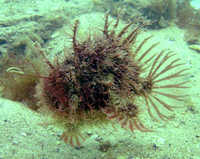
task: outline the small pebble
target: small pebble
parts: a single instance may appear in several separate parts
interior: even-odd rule
[[[103,138],[97,135],[95,136],[95,140],[99,142],[103,140]]]
[[[134,157],[133,156],[129,156],[128,159],[134,159]]]
[[[21,135],[25,137],[26,136],[28,135],[24,132],[22,132]]]
[[[56,145],[60,145],[61,143],[61,141],[56,141]]]
[[[12,143],[13,145],[17,145],[19,143],[17,141],[13,141]]]
[[[177,40],[173,37],[171,37],[170,36],[169,41],[175,41]]]
[[[92,134],[91,130],[90,132],[89,130],[87,133],[88,136],[91,136]]]
[[[60,152],[60,149],[58,148],[56,148],[56,152]]]
[[[156,144],[153,144],[153,148],[155,151],[159,148],[158,147]]]
[[[99,147],[99,150],[102,152],[107,152],[111,146],[111,143],[108,141],[101,143]]]

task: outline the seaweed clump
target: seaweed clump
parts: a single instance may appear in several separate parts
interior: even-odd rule
[[[34,97],[35,92],[35,88],[40,79],[38,71],[42,74],[42,70],[46,66],[41,64],[42,57],[38,54],[34,52],[35,47],[33,41],[27,37],[24,38],[24,37],[13,44],[14,48],[9,48],[9,55],[8,53],[4,53],[0,59],[0,76],[1,76],[0,80],[1,96],[8,99],[24,103],[25,104],[30,108],[34,110],[38,110],[38,106],[35,104],[37,101]]]
[[[177,16],[177,25],[181,28],[185,29],[184,38],[185,41],[189,44],[199,44],[200,42],[200,33],[199,29],[200,27],[200,23],[199,18],[200,20],[200,14],[199,10],[195,9],[191,6],[190,1],[184,1],[184,2],[180,4],[178,9]]]
[[[165,98],[181,101],[183,96],[168,92],[166,88],[173,89],[177,89],[186,88],[185,81],[181,82],[175,82],[177,78],[184,76],[187,69],[179,67],[183,65],[178,58],[174,58],[175,54],[166,50],[162,50],[156,54],[151,54],[151,50],[159,44],[157,43],[152,44],[145,52],[143,48],[147,41],[151,39],[152,36],[145,38],[135,49],[131,48],[135,45],[137,37],[141,29],[141,25],[130,31],[129,31],[134,22],[125,25],[118,33],[119,17],[113,26],[109,25],[109,16],[106,14],[104,27],[100,35],[93,36],[89,35],[87,39],[83,41],[77,41],[77,34],[79,21],[76,21],[73,28],[72,43],[72,51],[67,53],[72,55],[61,58],[55,58],[54,62],[49,61],[45,54],[37,43],[35,46],[43,57],[45,62],[48,67],[45,74],[41,73],[34,75],[40,79],[36,87],[36,93],[34,96],[38,101],[38,105],[44,110],[48,110],[52,113],[58,124],[65,128],[65,132],[61,135],[63,140],[73,146],[77,145],[80,146],[81,142],[85,140],[82,129],[87,126],[107,124],[110,120],[119,122],[122,128],[127,128],[132,131],[137,130],[144,132],[152,131],[143,124],[140,118],[142,107],[139,101],[141,96],[143,100],[150,117],[156,120],[169,120],[168,116],[161,112],[163,107],[170,111],[173,111],[173,106],[165,102]]]

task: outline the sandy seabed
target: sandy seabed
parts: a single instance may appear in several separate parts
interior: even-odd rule
[[[200,159],[200,83],[200,63],[200,54],[189,49],[186,43],[183,39],[184,31],[174,26],[172,26],[165,29],[145,32],[138,38],[141,39],[149,34],[154,35],[152,42],[160,42],[158,49],[170,48],[172,50],[183,60],[190,69],[187,77],[190,81],[189,85],[191,86],[187,91],[188,97],[181,109],[176,109],[174,113],[175,116],[173,120],[163,123],[156,123],[152,121],[147,121],[148,125],[152,125],[155,131],[150,133],[142,133],[137,131],[133,133],[122,129],[117,129],[117,132],[110,124],[106,127],[89,129],[86,131],[90,134],[90,138],[85,142],[81,148],[72,148],[71,146],[67,145],[60,139],[61,131],[52,125],[45,127],[40,125],[49,117],[44,117],[37,113],[32,111],[21,104],[4,99],[0,99],[0,159]],[[97,12],[86,13],[82,12],[80,16],[76,16],[85,27],[90,25],[91,23],[102,24],[103,20],[103,13],[95,13]],[[59,5],[55,0],[48,4],[46,0],[41,2],[40,8],[38,8],[37,14],[43,14],[43,8],[47,3],[46,11],[59,9]],[[110,142],[111,146],[106,152],[102,152],[100,148],[100,144],[99,140],[108,141]],[[74,10],[80,10],[89,4],[89,1],[80,2],[76,1],[80,6],[74,5],[74,2],[70,7]],[[0,7],[2,8],[1,12],[0,21],[3,17],[2,13],[6,15],[5,4]],[[15,3],[16,12],[19,12],[19,8],[22,7],[22,3]],[[29,7],[30,3],[25,3],[23,7]],[[34,7],[26,10],[26,12],[30,11]],[[10,5],[11,8],[15,6]]]

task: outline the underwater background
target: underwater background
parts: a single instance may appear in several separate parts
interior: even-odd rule
[[[200,159],[200,70],[200,0],[0,0],[0,76],[1,87],[0,110],[0,159],[111,159]],[[63,50],[71,47],[74,25],[79,19],[78,39],[84,39],[88,34],[98,35],[98,31],[105,30],[105,14],[109,14],[109,24],[114,24],[119,17],[119,24],[121,29],[132,21],[135,26],[142,26],[136,41],[137,46],[146,38],[152,35],[150,39],[145,45],[143,49],[146,50],[159,41],[159,44],[151,51],[155,53],[164,50],[171,50],[180,60],[185,65],[181,65],[182,69],[187,68],[186,75],[176,80],[187,81],[187,87],[177,91],[174,89],[174,95],[179,94],[184,94],[184,101],[180,101],[174,100],[170,105],[179,107],[170,112],[164,110],[164,114],[170,115],[170,119],[166,121],[159,120],[158,122],[152,120],[147,111],[142,112],[142,121],[146,127],[153,131],[143,132],[139,131],[141,127],[133,131],[131,125],[128,129],[123,129],[121,125],[116,125],[111,122],[104,124],[91,125],[84,124],[84,132],[88,139],[79,145],[75,146],[71,143],[64,142],[62,138],[62,134],[65,128],[57,124],[49,111],[38,111],[33,100],[22,98],[33,92],[23,92],[23,89],[10,89],[10,92],[5,92],[11,85],[16,76],[5,76],[4,71],[12,67],[11,72],[19,74],[20,70],[16,67],[21,65],[21,60],[28,55],[32,59],[31,63],[36,63],[38,67],[44,68],[45,59],[34,62],[35,52],[41,52],[34,48],[37,42],[48,56],[49,61],[55,61],[56,57],[62,57]],[[27,67],[32,65],[28,62],[23,64]],[[37,94],[38,97],[44,94]],[[12,59],[19,60],[13,62]],[[14,98],[12,93],[16,93]],[[156,110],[152,113],[156,114]]]

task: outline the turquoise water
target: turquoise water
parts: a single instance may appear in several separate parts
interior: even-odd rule
[[[0,110],[0,159],[133,159],[200,159],[200,127],[199,103],[200,77],[199,69],[200,51],[200,9],[199,0],[67,0],[0,0],[0,77],[1,87]]]

